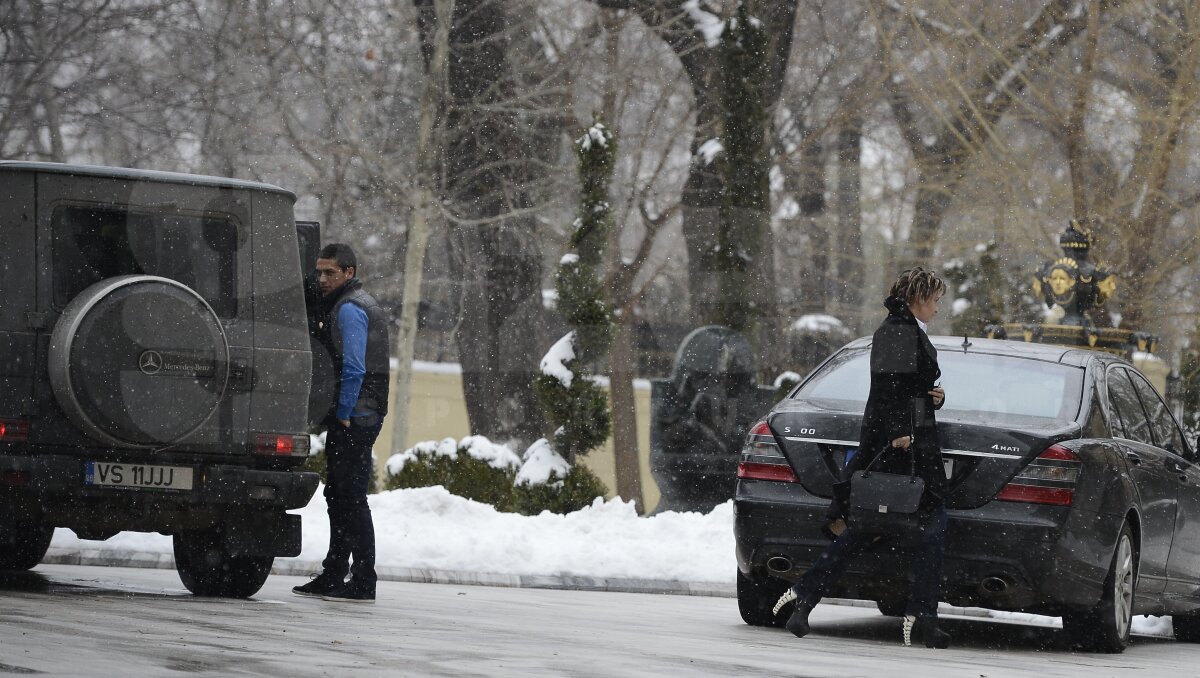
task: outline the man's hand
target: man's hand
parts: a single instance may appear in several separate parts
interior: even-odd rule
[[[350,420],[346,419],[340,419],[338,421],[343,425],[341,426],[349,428],[351,424]]]
[[[904,449],[908,449],[912,442],[912,436],[903,436],[893,440],[891,442],[892,447],[897,448]]]

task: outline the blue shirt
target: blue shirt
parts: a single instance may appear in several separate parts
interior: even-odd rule
[[[342,341],[342,372],[336,411],[336,417],[340,420],[348,420],[351,416],[362,386],[365,374],[365,360],[368,332],[368,316],[362,308],[352,303],[343,303],[339,310],[337,319]]]

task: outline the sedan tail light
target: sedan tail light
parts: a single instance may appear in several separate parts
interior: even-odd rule
[[[760,421],[750,431],[742,451],[737,470],[737,478],[785,482],[799,482],[793,470],[780,448],[768,424],[764,421]]]
[[[996,496],[997,500],[1067,506],[1071,506],[1075,485],[1082,465],[1077,455],[1069,449],[1053,444],[1017,474]]]

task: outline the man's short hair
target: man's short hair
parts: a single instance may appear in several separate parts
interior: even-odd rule
[[[331,243],[324,246],[318,254],[318,258],[336,260],[338,267],[345,270],[351,267],[357,268],[357,258],[355,253],[350,246],[342,243]]]

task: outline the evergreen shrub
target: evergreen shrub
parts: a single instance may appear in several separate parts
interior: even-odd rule
[[[495,444],[480,436],[471,436],[456,442],[452,439],[424,442],[389,459],[385,473],[384,488],[388,490],[435,486],[440,485],[452,494],[491,505],[500,511],[534,515],[547,510],[556,513],[570,512],[590,505],[595,498],[607,496],[608,489],[591,471],[581,466],[568,467],[563,463],[564,473],[551,472],[546,482],[520,482],[519,477],[523,461],[505,446]]]

